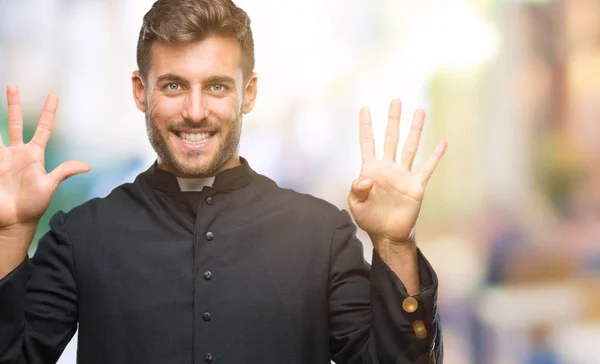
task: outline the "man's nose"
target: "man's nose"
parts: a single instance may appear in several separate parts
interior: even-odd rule
[[[200,122],[208,117],[209,112],[205,104],[207,98],[203,94],[202,90],[197,89],[189,92],[186,97],[185,103],[184,114],[183,116],[184,118],[193,122]]]

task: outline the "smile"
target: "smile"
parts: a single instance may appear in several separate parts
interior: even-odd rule
[[[206,143],[212,135],[213,134],[206,132],[198,133],[194,133],[178,132],[180,133],[176,133],[180,139],[182,139],[186,144],[195,145],[200,145]]]
[[[206,131],[193,133],[194,132],[177,131],[173,133],[178,137],[181,144],[185,149],[198,150],[203,149],[209,145],[212,138],[217,132],[210,132]]]

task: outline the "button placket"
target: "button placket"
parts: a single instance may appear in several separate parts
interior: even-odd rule
[[[208,311],[204,311],[206,312],[201,313],[202,321],[207,325],[212,319],[212,314]],[[215,204],[215,199],[211,196],[207,196],[204,201],[206,208],[209,209]],[[215,360],[213,354],[209,352],[205,352],[204,359],[204,363],[211,363]],[[214,240],[214,233],[211,231],[205,231],[204,235],[205,241],[210,242]],[[209,270],[206,270],[202,275],[205,281],[209,281],[213,278],[213,273]]]
[[[207,328],[212,326],[212,313],[206,309],[210,307],[202,307],[197,304],[203,300],[198,300],[197,296],[206,289],[210,289],[211,285],[209,281],[212,279],[213,273],[209,270],[201,268],[206,262],[200,251],[206,249],[210,250],[211,242],[214,238],[214,234],[210,226],[210,216],[216,212],[212,206],[215,204],[214,198],[205,194],[204,203],[200,202],[197,206],[197,219],[195,223],[195,240],[194,265],[195,277],[201,276],[207,285],[203,287],[201,281],[194,282],[194,330],[193,334],[194,344],[193,353],[195,360],[202,359],[202,352],[205,353],[203,358],[205,363],[211,363],[215,360],[213,354],[206,351],[210,347],[202,348],[202,338],[205,334],[203,329],[199,325],[206,325]],[[204,242],[201,238],[204,237]],[[199,357],[195,356],[199,354]]]

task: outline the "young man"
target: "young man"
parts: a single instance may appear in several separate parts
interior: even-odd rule
[[[257,92],[252,34],[247,14],[228,0],[158,0],[145,16],[138,43],[138,69],[131,78],[136,105],[145,115],[149,139],[158,156],[155,163],[132,183],[119,186],[107,198],[91,200],[67,213],[58,212],[51,221],[51,231],[42,238],[32,260],[26,256],[37,224],[61,180],[90,169],[84,162],[68,161],[47,174],[44,169],[44,148],[51,133],[58,100],[50,94],[34,138],[24,145],[18,89],[8,86],[10,145],[0,147],[0,363],[55,363],[79,325],[78,358],[81,363],[330,363],[442,363],[440,326],[436,311],[437,277],[416,246],[413,232],[427,183],[447,146],[442,142],[418,174],[411,171],[425,115],[417,111],[400,161],[396,161],[401,104],[397,101],[391,102],[383,160],[376,160],[368,108],[360,111],[360,138],[363,166],[349,193],[349,206],[357,224],[369,234],[374,244],[373,267],[366,263],[349,214],[322,200],[278,187],[273,181],[253,171],[248,162],[237,154],[243,115],[252,110]]]

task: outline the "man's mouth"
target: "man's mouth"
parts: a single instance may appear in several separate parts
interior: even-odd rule
[[[201,145],[207,142],[214,133],[208,132],[199,132],[195,133],[181,132],[174,132],[184,143],[191,145]]]

